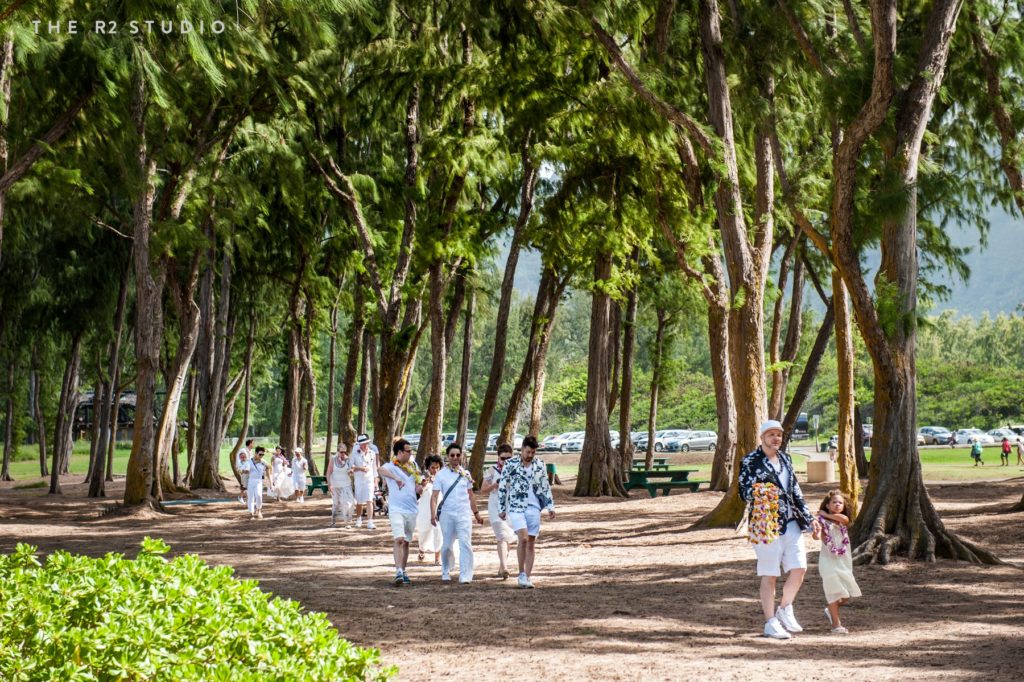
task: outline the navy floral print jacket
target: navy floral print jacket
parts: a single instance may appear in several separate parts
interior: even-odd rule
[[[527,509],[529,489],[531,485],[543,509],[554,510],[553,497],[544,462],[539,458],[535,456],[532,461],[533,467],[533,477],[529,479],[521,457],[517,455],[505,462],[499,482],[498,493],[499,513],[512,512],[523,512]]]
[[[801,529],[810,528],[813,518],[803,498],[791,460],[788,454],[780,449],[777,456],[784,466],[781,475],[772,467],[761,447],[759,446],[754,451],[746,455],[742,461],[739,476],[739,491],[744,500],[749,503],[753,500],[753,484],[761,482],[771,483],[780,489],[778,520],[780,532],[785,532],[785,525],[789,519],[796,519]],[[780,476],[788,478],[788,489],[784,489],[781,483]],[[748,503],[748,517],[752,510]]]

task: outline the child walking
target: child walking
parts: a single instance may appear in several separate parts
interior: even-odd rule
[[[847,634],[848,630],[840,622],[839,607],[846,604],[850,598],[861,596],[861,591],[854,578],[851,552],[848,530],[851,512],[848,503],[840,490],[834,489],[829,491],[820,506],[818,516],[821,526],[820,537],[822,543],[818,565],[827,604],[825,614],[832,628],[832,634]],[[815,540],[819,538],[815,533]]]

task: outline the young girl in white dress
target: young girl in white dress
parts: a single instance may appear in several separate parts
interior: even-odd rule
[[[256,448],[255,452],[249,463],[249,475],[247,485],[247,502],[251,519],[262,519],[263,485],[266,477],[267,467],[263,460],[264,448],[261,446]]]
[[[440,525],[431,525],[431,506],[430,501],[434,477],[442,467],[441,457],[437,455],[429,455],[424,462],[426,472],[422,494],[418,502],[417,522],[418,556],[419,561],[424,561],[426,553],[432,553],[434,557],[434,565],[440,565],[440,552],[442,541],[442,537]]]
[[[306,472],[308,468],[308,463],[304,457],[302,448],[296,447],[294,450],[294,455],[291,463],[292,483],[298,503],[303,503],[306,490]]]
[[[832,634],[847,634],[848,630],[842,625],[839,614],[839,607],[846,604],[852,598],[862,596],[853,574],[853,567],[848,530],[851,513],[848,503],[840,490],[835,489],[828,492],[820,507],[818,518],[821,525],[820,538],[822,542],[818,565],[827,604],[825,614],[832,628]]]
[[[279,501],[290,497],[294,491],[291,481],[290,469],[282,447],[279,444],[275,449],[271,462],[271,475],[270,488],[273,492],[274,498]]]

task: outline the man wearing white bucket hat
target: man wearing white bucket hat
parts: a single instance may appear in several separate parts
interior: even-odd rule
[[[357,437],[355,451],[351,459],[351,468],[354,473],[354,490],[356,525],[357,529],[362,526],[362,512],[366,506],[369,519],[367,525],[367,529],[374,529],[372,499],[373,501],[373,492],[377,478],[377,469],[378,465],[376,450],[372,445],[369,438],[366,434],[362,434]]]
[[[765,621],[764,636],[779,639],[790,639],[790,632],[801,632],[802,628],[795,618],[792,605],[802,584],[807,565],[803,532],[819,526],[803,499],[790,456],[780,449],[784,435],[781,423],[775,420],[767,420],[760,427],[760,445],[742,460],[739,478],[740,495],[748,502],[749,538],[754,547],[757,558],[757,573],[761,578],[760,595]],[[775,608],[776,581],[784,570],[788,573],[779,607]]]

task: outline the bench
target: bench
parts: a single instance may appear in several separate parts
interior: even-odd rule
[[[705,480],[696,480],[688,481],[675,481],[653,482],[649,483],[644,486],[652,498],[657,496],[657,491],[662,490],[662,496],[667,496],[672,489],[687,488],[692,492],[697,492],[702,483],[709,482]]]
[[[309,476],[309,481],[306,486],[306,496],[312,496],[313,492],[318,489],[322,490],[325,495],[329,493],[329,489],[326,477],[324,476]]]
[[[624,486],[627,491],[636,488],[645,488],[651,497],[657,497],[657,491],[661,490],[663,496],[668,495],[670,490],[675,489],[687,488],[692,492],[696,492],[701,484],[708,482],[701,480],[689,480],[689,474],[700,470],[695,468],[677,468],[657,471],[635,470],[629,471]]]
[[[652,470],[667,470],[669,466],[668,463],[668,459],[664,457],[656,457],[652,459]],[[632,458],[632,468],[642,470],[645,468],[646,458]]]

